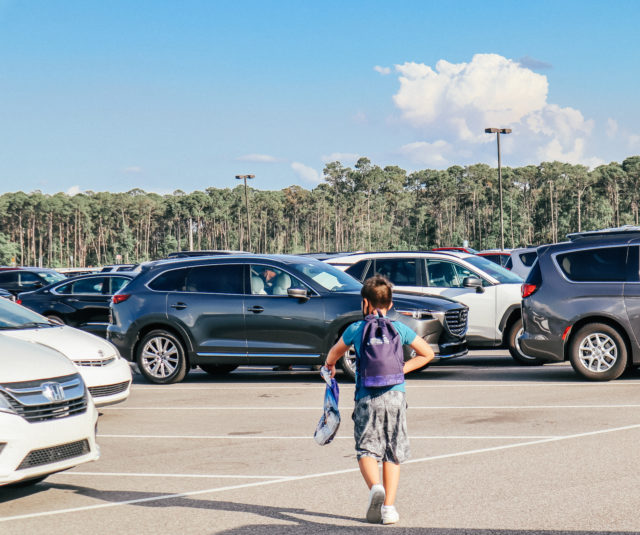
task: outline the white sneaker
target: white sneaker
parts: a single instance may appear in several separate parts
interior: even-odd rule
[[[383,505],[381,509],[381,516],[382,524],[391,524],[395,523],[399,521],[399,515],[394,505],[388,506]]]
[[[380,523],[382,519],[381,511],[385,496],[385,490],[383,486],[379,484],[371,486],[366,517],[367,522],[372,523]]]

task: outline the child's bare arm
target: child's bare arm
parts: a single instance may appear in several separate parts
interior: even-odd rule
[[[344,342],[342,336],[330,350],[328,354],[326,359],[325,366],[329,369],[331,373],[331,377],[335,377],[336,370],[335,366],[337,362],[345,353],[349,347]]]
[[[406,374],[414,370],[421,368],[430,362],[434,358],[435,354],[427,342],[419,336],[416,336],[410,346],[416,353],[416,356],[404,363],[403,371]]]

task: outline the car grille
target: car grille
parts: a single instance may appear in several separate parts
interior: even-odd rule
[[[106,359],[95,359],[77,360],[73,360],[74,364],[78,366],[91,367],[103,367],[109,365],[117,359],[115,357],[111,357]]]
[[[31,451],[23,460],[17,469],[20,470],[58,462],[88,454],[90,451],[89,441],[85,439],[83,440],[74,442],[46,448]]]
[[[32,423],[64,418],[83,413],[87,410],[88,399],[84,384],[79,374],[69,376],[21,383],[7,383],[0,386],[0,393],[9,403],[18,415]],[[47,383],[57,383],[61,391],[61,400],[52,401],[46,394]]]
[[[127,381],[119,383],[110,385],[99,386],[95,387],[89,387],[90,394],[94,397],[101,397],[114,395],[123,392],[128,388],[130,381]]]
[[[468,308],[459,308],[461,309],[450,310],[445,313],[445,319],[447,328],[451,334],[458,336],[463,336],[467,330]]]

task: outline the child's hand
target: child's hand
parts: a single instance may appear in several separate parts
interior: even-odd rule
[[[336,366],[335,364],[331,364],[325,363],[325,367],[329,370],[331,374],[331,378],[334,378],[336,373]]]

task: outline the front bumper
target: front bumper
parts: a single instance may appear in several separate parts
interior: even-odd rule
[[[93,399],[96,406],[100,407],[125,401],[129,397],[132,376],[130,364],[122,358],[116,358],[116,360],[104,366],[86,365],[81,365],[74,361]]]
[[[86,412],[75,416],[34,423],[30,423],[20,416],[0,411],[0,452],[0,486],[43,476],[71,468],[80,464],[99,459],[100,453],[95,437],[96,427],[98,415],[93,403],[89,402]]]

